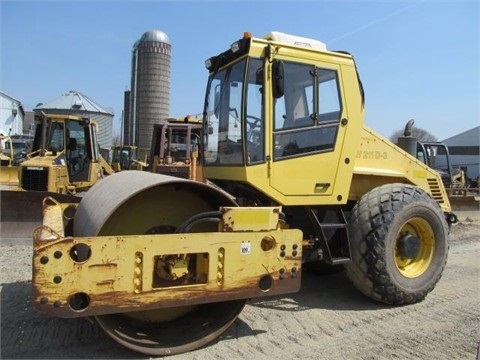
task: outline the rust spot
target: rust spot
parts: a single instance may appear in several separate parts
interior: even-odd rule
[[[216,302],[261,297],[267,295],[276,295],[297,292],[300,288],[300,276],[293,278],[288,271],[285,271],[285,278],[280,281],[276,272],[271,275],[272,284],[267,293],[259,287],[262,276],[253,276],[235,284],[228,288],[216,291],[203,286],[183,287],[142,292],[141,294],[134,294],[130,291],[106,291],[96,294],[88,294],[91,301],[88,307],[83,312],[73,311],[68,307],[61,306],[61,302],[57,300],[57,307],[40,307],[41,297],[35,297],[34,306],[41,311],[53,315],[67,318],[127,312],[140,309],[144,310]],[[296,270],[299,276],[300,271]]]
[[[103,264],[93,264],[87,266],[90,268],[117,268],[118,265],[115,263],[105,263]]]
[[[113,285],[115,281],[116,280],[110,279],[106,279],[108,280],[104,280],[96,283],[96,285],[100,286],[105,285]]]
[[[301,256],[292,256],[286,255],[284,258],[284,260],[293,261],[298,261],[300,262],[302,258]]]
[[[232,211],[232,208],[227,208],[223,207],[221,210],[222,214],[227,214],[227,213]]]
[[[233,232],[233,227],[226,224],[224,224],[223,228],[224,232]]]

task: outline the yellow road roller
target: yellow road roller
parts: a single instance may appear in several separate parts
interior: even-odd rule
[[[87,191],[79,203],[63,203],[49,197],[44,200],[43,224],[34,231],[33,278],[33,305],[41,312],[64,318],[91,317],[116,341],[130,349],[152,356],[160,356],[192,351],[214,340],[228,328],[241,312],[248,299],[296,292],[300,289],[302,272],[309,268],[343,267],[356,288],[370,298],[391,305],[413,304],[422,300],[433,290],[441,276],[447,260],[449,225],[455,221],[444,186],[437,172],[415,157],[364,125],[364,93],[353,55],[328,50],[323,42],[273,31],[264,37],[256,38],[247,32],[229,48],[205,62],[209,73],[203,112],[203,135],[200,145],[206,183],[143,171],[119,172],[104,178]]]

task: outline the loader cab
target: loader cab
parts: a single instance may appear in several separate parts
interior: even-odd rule
[[[0,137],[0,138],[8,138],[8,140],[4,140],[4,149],[2,149],[2,153],[7,155],[11,160],[11,165],[17,166],[26,159],[27,154],[29,153],[31,148],[32,142],[26,138],[25,139],[18,137],[12,136],[10,137]],[[2,162],[2,166],[4,165]]]
[[[204,181],[203,172],[201,164],[202,154],[200,153],[201,139],[203,128],[202,122],[191,120],[188,116],[183,119],[170,118],[154,125],[150,155],[151,160],[149,166],[151,172],[169,175],[193,180]]]
[[[121,145],[111,147],[112,153],[112,158],[110,164],[115,172],[126,170],[130,170],[131,165],[133,160],[137,158],[137,152],[138,148],[135,146]]]
[[[90,180],[92,162],[97,161],[99,156],[97,147],[95,125],[88,119],[70,115],[60,115],[51,114],[38,116],[35,120],[36,124],[32,148],[29,159],[22,163],[21,180],[21,187],[25,190],[42,191],[63,192],[70,187],[81,187]]]
[[[438,172],[445,187],[449,188],[453,186],[465,186],[465,181],[463,171],[460,169],[454,169],[451,164],[449,150],[445,144],[440,142],[423,142],[417,141],[417,159],[421,161]]]
[[[312,48],[280,42],[273,37],[258,39],[247,36],[232,45],[231,49],[208,60],[206,64],[210,72],[206,95],[204,113],[204,154],[205,174],[208,179],[235,194],[240,192],[261,193],[281,204],[338,203],[345,202],[352,174],[356,148],[363,119],[363,99],[353,59],[349,55],[328,52],[323,48]],[[352,113],[347,113],[347,97],[351,103]],[[350,80],[349,86],[342,85]]]
[[[88,120],[83,120],[75,119],[49,117],[38,122],[34,140],[33,151],[42,156],[41,154],[51,156],[55,158],[52,164],[57,165],[66,166],[71,182],[88,181],[91,160],[93,157],[91,139],[91,131]]]

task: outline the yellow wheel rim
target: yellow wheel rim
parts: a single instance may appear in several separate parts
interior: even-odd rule
[[[397,235],[395,244],[394,257],[395,264],[400,273],[407,278],[415,278],[421,276],[429,267],[432,261],[435,247],[435,238],[433,230],[427,220],[419,217],[415,217],[404,223]]]

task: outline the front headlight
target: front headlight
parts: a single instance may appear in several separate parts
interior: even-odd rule
[[[240,49],[240,43],[241,42],[237,41],[233,43],[232,43],[230,47],[231,51],[234,53],[238,52]]]

